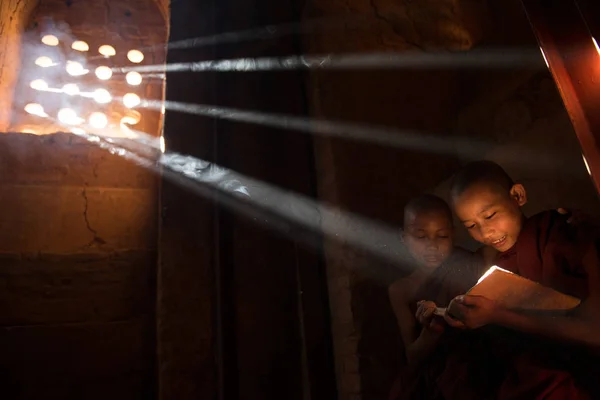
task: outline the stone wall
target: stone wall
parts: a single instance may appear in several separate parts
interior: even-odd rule
[[[31,14],[37,5],[38,1],[32,0],[5,0],[0,3],[0,132],[6,131],[10,124],[13,95],[18,76],[18,69],[20,62],[20,47],[21,35],[28,21],[30,20]]]
[[[3,289],[1,296],[0,347],[7,356],[3,357],[0,368],[6,372],[8,398],[115,399],[150,399],[156,397],[156,288],[158,180],[154,172],[146,170],[73,135],[60,133],[41,136],[18,133],[0,134],[0,197],[5,207],[0,219],[3,235],[0,247],[0,281]],[[164,63],[167,25],[155,3],[146,1],[109,2],[80,2],[44,0],[22,27],[30,32],[19,39],[26,53],[34,36],[38,43],[42,33],[54,33],[56,29],[90,44],[90,57],[97,57],[97,49],[102,43],[115,46],[121,61],[130,48],[147,48],[145,64]],[[3,64],[4,71],[20,72],[16,78],[18,97],[11,104],[21,110],[30,95],[26,71],[33,60],[28,56],[18,65]],[[156,137],[160,134],[160,110],[149,114],[143,111],[145,120],[141,129]],[[163,89],[161,80],[139,96],[161,99]],[[14,112],[10,118],[15,126],[21,123]]]
[[[0,134],[0,198],[4,207],[0,222],[2,237],[0,248],[1,311],[0,346],[9,355],[2,358],[2,370],[8,371],[8,391],[13,398],[149,398],[154,392],[154,325],[157,187],[155,175],[72,135],[62,134],[39,136],[18,133]]]

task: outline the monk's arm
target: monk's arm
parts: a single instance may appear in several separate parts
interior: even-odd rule
[[[436,347],[440,334],[423,328],[418,336],[416,332],[417,322],[415,317],[411,311],[406,297],[405,286],[400,281],[390,286],[389,291],[389,297],[400,331],[405,348],[406,359],[409,366],[416,366],[428,358]]]
[[[582,303],[578,308],[568,312],[546,312],[538,313],[515,311],[504,309],[497,310],[493,322],[498,325],[528,333],[547,337],[553,339],[581,344],[600,349],[600,324],[594,315],[594,311],[597,313],[600,309],[594,310],[589,303]]]
[[[541,335],[552,338],[586,345],[596,349],[600,349],[600,259],[598,250],[600,243],[596,242],[594,246],[590,247],[583,258],[582,263],[587,275],[589,297],[574,309],[568,311],[546,312],[516,312],[503,309],[496,313],[496,323],[511,328],[529,333]]]

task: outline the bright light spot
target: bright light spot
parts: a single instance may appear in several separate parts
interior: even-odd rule
[[[42,79],[36,79],[30,83],[30,87],[36,90],[44,90],[48,89],[48,84]]]
[[[101,66],[97,68],[96,67],[95,73],[98,79],[103,80],[107,80],[111,78],[112,76],[112,69],[106,66]]]
[[[21,129],[20,132],[23,133],[32,134],[37,135],[37,133],[34,129],[28,128],[23,128],[25,129]]]
[[[44,35],[41,40],[43,44],[50,46],[56,46],[59,44],[59,40],[56,36],[52,35]]]
[[[108,120],[105,114],[104,114],[100,112],[95,112],[90,115],[89,120],[89,124],[93,127],[99,129],[105,128],[108,124]]]
[[[69,75],[74,76],[79,76],[87,74],[90,70],[86,70],[79,62],[69,61],[67,61],[66,70]]]
[[[43,117],[48,115],[44,112],[44,110],[43,106],[37,103],[29,103],[24,108],[26,112],[33,115],[41,116]]]
[[[121,120],[121,125],[135,125],[140,122],[141,118],[141,114],[138,112],[133,110],[129,110],[126,116],[124,116]]]
[[[86,42],[82,41],[74,41],[71,47],[72,49],[77,51],[84,52],[89,51],[89,46]]]
[[[35,64],[43,68],[46,68],[54,65],[54,62],[49,57],[45,56],[40,56],[42,57],[38,57],[35,61]]]
[[[166,107],[164,103],[161,108],[161,113],[164,114],[165,114],[166,111]]]
[[[106,57],[116,56],[116,51],[112,46],[108,45],[102,45],[101,47],[100,45],[98,52],[102,55]]]
[[[479,279],[477,283],[479,284],[480,283],[493,273],[493,272],[497,270],[507,273],[511,274],[513,273],[507,270],[506,270],[494,265],[485,272]]]
[[[165,153],[166,149],[166,145],[165,141],[164,136],[161,136],[160,139],[160,149],[162,153]]]
[[[69,84],[65,84],[62,89],[63,92],[68,95],[72,96],[76,95],[80,93],[79,87],[75,84],[71,83]]]
[[[542,48],[540,46],[540,50],[544,60],[547,67],[549,68],[549,64],[545,54]]]
[[[594,37],[592,37],[592,40],[596,49],[599,54],[600,54],[600,45],[599,47],[598,43]]]
[[[68,108],[64,108],[59,110],[57,116],[59,121],[65,124],[70,125],[76,125],[80,123],[81,119],[79,118],[74,110]]]
[[[93,96],[94,100],[98,103],[103,104],[109,103],[112,99],[112,97],[108,91],[104,89],[97,89],[96,91],[95,89]]]
[[[126,80],[129,85],[135,86],[140,85],[142,81],[142,77],[141,74],[135,71],[132,71],[126,74]]]
[[[139,63],[143,61],[144,57],[143,53],[141,51],[137,50],[130,50],[127,55],[127,58],[133,63]]]
[[[127,93],[123,98],[123,102],[126,107],[131,108],[132,108],[140,104],[141,100],[140,100],[139,96],[133,93]]]
[[[586,168],[589,175],[591,175],[591,171],[588,163],[586,158],[582,153],[583,160]]]
[[[72,133],[80,135],[85,135],[86,133],[84,129],[75,127],[76,128],[72,128],[71,131]]]

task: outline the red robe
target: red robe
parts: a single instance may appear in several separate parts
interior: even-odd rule
[[[451,256],[426,279],[417,291],[413,299],[413,312],[416,312],[416,302],[422,300],[434,301],[439,307],[446,307],[454,297],[463,293],[475,284],[483,272],[483,264],[479,257],[461,248],[456,248]],[[390,400],[442,399],[440,390],[435,383],[438,375],[443,371],[448,352],[456,338],[456,332],[449,328],[441,339],[435,352],[427,362],[417,371],[411,371],[405,366],[401,372],[392,389],[389,396]],[[420,327],[415,328],[420,331]]]
[[[597,384],[592,380],[600,378],[599,361],[589,350],[496,327],[487,327],[479,331],[485,332],[494,344],[486,349],[482,347],[458,350],[448,359],[448,363],[438,382],[446,400],[475,398],[482,393],[496,393],[492,398],[508,400],[600,399],[597,394],[591,394]],[[497,265],[532,280],[565,293],[584,299],[588,296],[587,274],[582,265],[582,259],[595,237],[591,232],[568,224],[565,216],[553,211],[538,214],[526,220],[515,247],[497,257]],[[490,363],[500,366],[494,373],[499,375],[495,381],[479,381],[470,377],[467,370],[470,363],[471,369],[488,368]]]

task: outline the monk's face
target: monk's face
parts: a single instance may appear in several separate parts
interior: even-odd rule
[[[506,251],[513,247],[517,240],[523,223],[523,215],[520,207],[526,203],[526,193],[522,185],[514,185],[509,192],[487,184],[478,184],[469,188],[452,200],[455,212],[470,234],[476,241],[492,247],[501,252]]]
[[[453,232],[452,222],[444,211],[432,211],[428,212],[409,212],[405,217],[403,239],[408,250],[413,257],[419,264],[430,267],[438,267],[450,254],[453,247],[453,240],[452,236]]]

